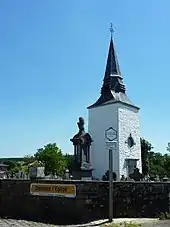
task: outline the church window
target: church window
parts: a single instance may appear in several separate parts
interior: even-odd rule
[[[131,134],[130,135],[128,138],[127,142],[129,147],[132,148],[133,147],[135,143],[134,144],[134,140]]]

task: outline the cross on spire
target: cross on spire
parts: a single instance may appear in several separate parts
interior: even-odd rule
[[[110,27],[109,29],[111,36],[110,42],[108,55],[103,83],[101,90],[101,93],[99,99],[92,105],[88,107],[89,109],[94,107],[99,106],[106,104],[114,103],[116,102],[120,102],[124,103],[128,105],[134,106],[129,99],[126,93],[126,89],[124,84],[123,81],[119,67],[119,65],[116,53],[113,42],[113,31],[114,33],[113,25],[114,24],[110,23]],[[136,107],[137,109],[139,108],[137,107]]]
[[[111,38],[112,38],[114,30],[113,29],[113,25],[114,24],[110,23],[110,28],[109,29],[111,34]]]

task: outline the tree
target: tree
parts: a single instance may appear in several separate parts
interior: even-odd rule
[[[141,150],[142,166],[142,171],[143,175],[147,175],[149,172],[149,158],[148,160],[149,153],[152,149],[153,148],[150,142],[149,142],[143,138],[141,138]]]
[[[22,166],[22,170],[27,173],[29,172],[29,165],[35,161],[35,156],[31,155],[26,155],[23,160]]]
[[[28,165],[34,162],[35,160],[35,156],[29,155],[27,155],[25,156],[23,162],[24,160],[24,164],[22,165]]]
[[[74,168],[75,163],[74,160],[74,156],[69,154],[68,154],[64,155],[64,157],[66,162],[66,166],[70,173],[72,173],[72,172]]]
[[[165,168],[165,156],[160,153],[151,152],[150,151],[148,155],[149,165],[149,173],[152,178],[155,178],[157,174],[160,178],[163,178],[166,174],[167,176],[168,169]]]
[[[170,142],[168,142],[168,146],[166,148],[167,151],[170,152]]]
[[[164,156],[164,168],[166,172],[166,174],[169,178],[170,176],[170,155],[166,154]]]
[[[66,161],[63,154],[62,154],[61,150],[57,147],[56,143],[51,143],[49,144],[48,144],[42,148],[38,149],[37,153],[35,155],[35,159],[42,162],[44,164],[45,168],[45,174],[51,174],[52,172],[53,176],[55,174],[62,174],[66,167]]]
[[[2,162],[7,165],[8,165],[8,168],[7,168],[10,173],[14,174],[20,171],[21,169],[22,171],[22,167],[20,162],[15,161],[11,161],[7,160],[7,161]]]

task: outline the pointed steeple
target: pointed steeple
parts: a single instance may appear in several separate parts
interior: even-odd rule
[[[112,36],[110,42],[109,50],[106,67],[104,79],[103,84],[101,91],[101,94],[107,90],[112,90],[112,91],[125,93],[125,87],[123,83],[120,70],[118,61],[114,47]]]
[[[108,57],[107,60],[107,62],[105,74],[105,78],[111,75],[118,75],[120,76],[121,74],[118,61],[117,58],[114,48],[112,36],[110,42]]]
[[[113,32],[112,24],[110,29],[111,33],[111,38],[110,42],[108,55],[105,73],[103,83],[101,90],[101,94],[99,99],[92,105],[87,108],[89,108],[106,104],[114,102],[121,102],[129,105],[133,105],[129,99],[128,98],[126,92],[125,85],[123,84],[123,80],[121,74],[118,61],[115,50],[113,42],[112,34]]]

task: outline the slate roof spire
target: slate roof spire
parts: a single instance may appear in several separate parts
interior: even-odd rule
[[[105,73],[105,77],[112,75],[117,75],[121,76],[121,74],[118,61],[114,48],[113,40],[111,36],[111,38],[110,43],[108,56],[107,61],[106,69]]]
[[[110,73],[112,75],[121,75],[120,71],[119,66],[118,60],[116,55],[113,43],[113,31],[114,33],[113,27],[111,22],[111,26],[109,30],[110,30],[111,36],[109,51],[107,62],[105,75],[106,77],[106,73]]]
[[[123,83],[120,70],[118,61],[114,46],[113,41],[113,32],[112,23],[110,28],[111,34],[111,38],[110,43],[109,50],[106,67],[104,79],[103,84],[101,91],[101,93],[103,93],[105,89],[109,89],[114,91],[117,92],[121,92],[125,93],[125,87],[123,84]]]
[[[123,83],[123,78],[122,78],[116,53],[114,46],[113,39],[113,32],[112,23],[111,26],[110,30],[111,34],[111,37],[110,42],[109,49],[106,66],[105,73],[103,81],[103,84],[101,89],[101,93],[99,99],[92,105],[87,108],[92,108],[94,107],[112,103],[113,102],[120,102],[124,103],[128,105],[133,105],[129,99],[126,93],[126,89],[124,84]]]

